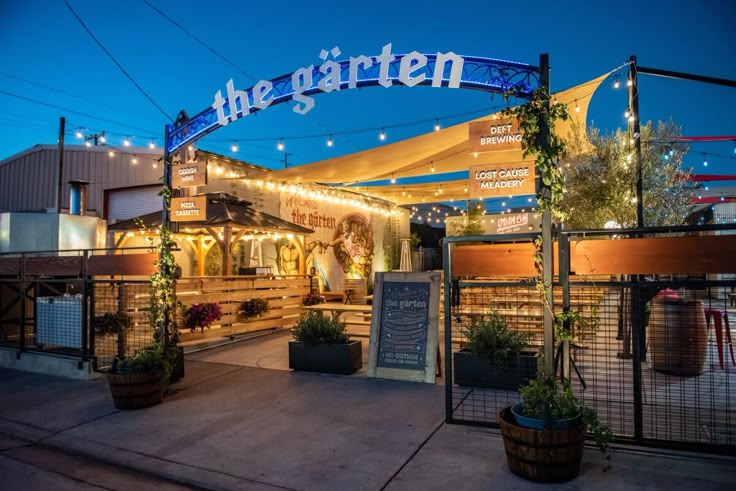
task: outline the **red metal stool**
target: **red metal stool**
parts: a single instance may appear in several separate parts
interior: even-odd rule
[[[723,350],[722,317],[725,322],[726,334],[732,361],[735,367],[736,365],[736,359],[734,358],[734,354],[730,329],[728,315],[726,310],[710,309],[704,309],[708,330],[710,327],[710,318],[713,317],[714,323],[720,368],[724,369]]]

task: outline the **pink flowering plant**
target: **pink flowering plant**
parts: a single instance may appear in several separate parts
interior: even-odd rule
[[[309,292],[303,299],[303,305],[308,306],[320,304],[326,301],[325,297],[313,292]]]
[[[222,315],[222,308],[218,303],[214,302],[210,303],[193,304],[189,307],[184,309],[184,325],[194,333],[198,327],[202,333],[205,328],[209,328],[212,323],[220,319]]]

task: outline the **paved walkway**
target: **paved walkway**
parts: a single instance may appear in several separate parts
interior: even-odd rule
[[[210,489],[381,490],[507,489],[664,490],[688,489],[709,490],[736,489],[736,460],[723,457],[696,457],[680,454],[660,455],[629,450],[615,452],[612,471],[602,472],[604,461],[595,449],[586,450],[581,475],[570,483],[551,486],[534,485],[511,474],[506,466],[502,442],[496,431],[444,424],[444,386],[376,379],[293,372],[209,361],[205,359],[229,356],[220,349],[216,353],[188,355],[186,378],[174,386],[175,392],[155,407],[137,411],[115,411],[104,379],[75,381],[50,376],[0,369],[0,433],[41,443],[50,448],[122,466],[190,486]]]

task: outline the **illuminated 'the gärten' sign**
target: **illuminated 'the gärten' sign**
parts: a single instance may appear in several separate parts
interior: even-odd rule
[[[318,91],[330,92],[346,88],[351,89],[357,87],[366,79],[358,73],[366,74],[366,70],[378,68],[377,78],[380,85],[387,88],[391,86],[396,76],[389,73],[392,63],[400,59],[398,71],[398,80],[405,85],[429,84],[429,78],[433,87],[445,86],[452,88],[459,88],[465,58],[452,52],[444,53],[438,52],[432,63],[428,63],[428,56],[415,51],[405,55],[396,55],[391,52],[391,43],[384,46],[380,55],[373,57],[363,55],[350,58],[348,64],[338,62],[335,58],[340,55],[340,50],[336,47],[329,51],[322,50],[320,57],[324,62],[315,70],[314,65],[300,68],[291,74],[291,98],[298,103],[292,109],[299,114],[305,114],[315,107],[314,99],[306,94]],[[233,78],[226,83],[227,97],[223,97],[222,91],[218,90],[214,97],[214,102],[211,107],[217,112],[217,122],[222,126],[256,111],[265,109],[274,101],[272,81],[261,80],[247,90],[235,89]],[[449,80],[444,77],[446,63],[450,63]]]

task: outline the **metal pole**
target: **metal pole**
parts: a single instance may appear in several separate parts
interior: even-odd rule
[[[165,128],[163,163],[163,184],[164,190],[171,189],[172,180],[171,173],[171,157],[169,149],[170,131],[170,125],[166,123]],[[161,307],[163,316],[162,323],[160,327],[160,342],[164,349],[167,349],[168,339],[168,327],[170,315],[168,306],[165,301]],[[162,215],[162,229],[170,230],[170,209],[169,211],[170,202],[165,191],[162,197],[163,204]],[[169,275],[166,263],[163,259],[163,255],[171,252],[167,242],[166,250],[162,250],[160,260],[161,275],[165,278]]]
[[[550,210],[544,210],[542,220],[542,252],[543,256],[542,273],[543,281],[548,288],[545,293],[545,304],[551,308],[543,308],[544,343],[545,369],[547,374],[554,374],[554,321],[551,309],[554,300],[552,291],[553,277],[553,259],[552,216]],[[540,84],[545,96],[543,104],[548,115],[550,109],[549,92],[549,54],[540,54]],[[541,145],[549,148],[549,128],[545,118],[541,123],[539,135]],[[540,179],[539,184],[543,201],[550,201],[551,189],[543,184]]]
[[[637,227],[641,229],[644,225],[643,212],[643,182],[641,152],[640,118],[639,107],[638,82],[636,56],[631,54],[630,61],[629,81],[632,83],[629,86],[629,103],[630,117],[633,117],[632,133],[635,149],[636,175]]]
[[[59,130],[58,150],[59,154],[57,182],[56,210],[57,214],[61,214],[63,194],[63,179],[64,159],[65,117],[60,117]]]

